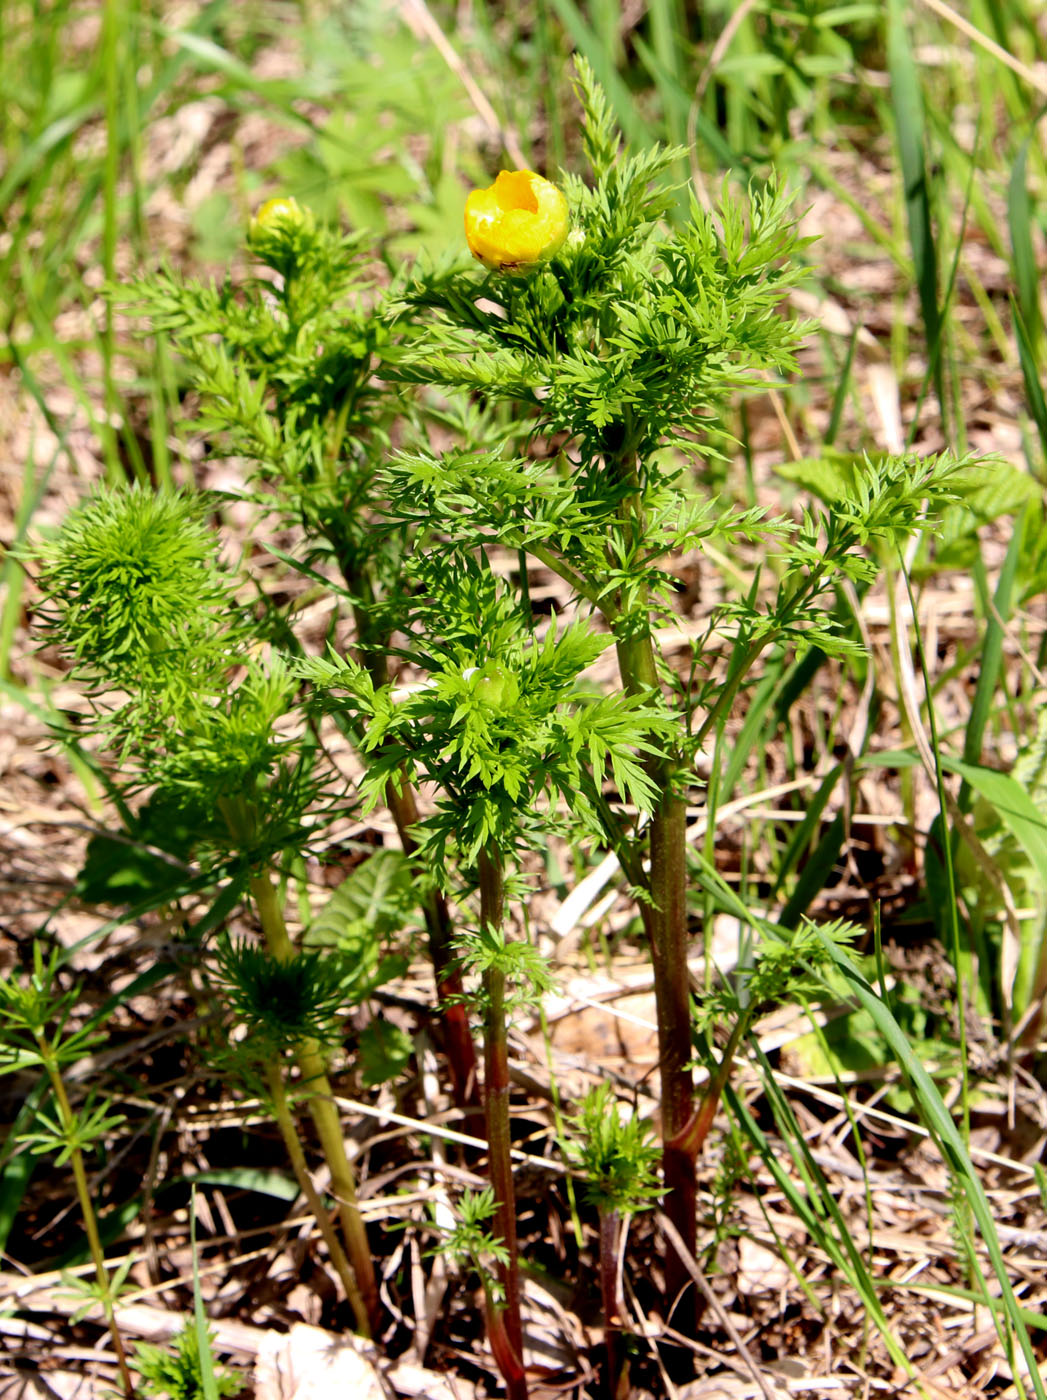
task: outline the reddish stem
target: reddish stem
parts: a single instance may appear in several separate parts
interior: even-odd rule
[[[604,1315],[606,1362],[606,1390],[609,1400],[617,1400],[621,1361],[620,1334],[620,1318],[618,1308],[616,1264],[620,1217],[616,1210],[601,1210],[599,1221],[599,1264],[602,1306]]]
[[[488,1171],[495,1198],[494,1234],[504,1246],[509,1260],[498,1269],[504,1293],[504,1305],[494,1310],[498,1321],[491,1334],[491,1342],[511,1400],[527,1400],[528,1390],[524,1369],[515,1196],[512,1167],[509,1098],[510,1091],[505,1004],[506,979],[504,971],[494,966],[483,973],[485,1056],[484,1095],[489,1158]],[[479,857],[482,926],[500,931],[504,909],[504,887],[500,851],[484,847]]]
[[[449,1062],[455,1104],[472,1116],[479,1117],[480,1099],[477,1071],[477,1057],[464,1002],[464,987],[452,947],[450,915],[440,891],[432,890],[426,897],[423,907],[444,1035],[444,1048]],[[413,830],[419,819],[415,792],[404,771],[386,783],[386,799],[405,855],[411,860],[418,850]],[[370,607],[354,604],[353,611],[361,660],[377,689],[389,682],[387,636],[378,635],[370,619]],[[343,549],[338,552],[341,570],[350,590],[358,589],[373,606],[374,595],[368,578],[358,575],[351,556]]]
[[[687,967],[688,935],[686,909],[686,809],[684,800],[673,789],[674,755],[649,761],[647,769],[661,795],[649,825],[651,906],[641,905],[641,914],[652,953],[658,1032],[663,1144],[663,1178],[667,1193],[664,1210],[693,1256],[696,1246],[696,1155],[686,1133],[695,1115],[691,1036],[690,994]],[[654,651],[650,633],[618,639],[617,648],[621,675],[626,693],[648,695],[659,687]],[[670,1307],[691,1281],[683,1256],[671,1246],[666,1252],[666,1295]]]
[[[432,890],[423,904],[430,954],[434,968],[445,1052],[448,1060],[455,1103],[471,1117],[479,1118],[480,1094],[477,1071],[477,1058],[464,997],[464,986],[452,946],[450,917],[446,902],[438,890]],[[419,818],[414,790],[403,776],[386,784],[386,797],[405,855],[412,859],[418,849],[412,830]]]

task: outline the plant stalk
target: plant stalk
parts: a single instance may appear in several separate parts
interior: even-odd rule
[[[528,1388],[524,1367],[515,1196],[512,1168],[509,1099],[510,1092],[505,1004],[506,978],[503,969],[489,968],[483,975],[484,1009],[484,1099],[489,1155],[489,1176],[496,1200],[494,1231],[507,1253],[509,1261],[498,1270],[504,1293],[504,1305],[488,1310],[500,1315],[490,1337],[511,1400],[527,1400]],[[482,926],[494,930],[501,929],[504,912],[504,885],[501,852],[486,846],[480,851],[479,864]],[[498,1321],[503,1322],[507,1347],[500,1345]]]
[[[651,904],[639,908],[651,950],[655,988],[661,1091],[663,1181],[666,1189],[665,1211],[692,1256],[696,1245],[696,1154],[689,1149],[688,1133],[695,1111],[692,1060],[686,895],[686,805],[675,786],[680,754],[672,750],[661,756],[650,756],[644,765],[660,797],[648,823]],[[620,676],[626,694],[649,697],[661,694],[651,623],[651,602],[646,586],[631,600],[627,613],[606,614],[615,637]],[[632,551],[642,545],[646,528],[634,425],[627,420],[608,432],[607,469],[630,488],[618,509],[622,543]],[[684,1257],[674,1247],[666,1246],[666,1304],[671,1311],[691,1281]]]
[[[328,1248],[332,1263],[342,1282],[359,1325],[365,1327],[368,1323],[367,1310],[360,1294],[355,1275],[331,1222],[327,1210],[312,1181],[296,1125],[289,1106],[281,1069],[275,1062],[265,1065],[265,1078],[275,1118],[282,1135],[298,1183],[315,1217],[322,1236]]]
[[[121,1334],[117,1325],[109,1275],[82,1154],[79,1146],[71,1146],[70,1161],[91,1255],[100,1288],[104,1314],[111,1338],[122,1388],[128,1400],[133,1400],[136,1395]],[[41,1036],[37,1036],[37,1046],[48,1074],[58,1107],[63,1130],[70,1135],[74,1125],[74,1114],[59,1070],[48,1051],[47,1043]]]
[[[318,1042],[304,1039],[296,1048],[296,1058],[308,1097],[308,1104],[331,1176],[332,1190],[338,1203],[339,1216],[348,1255],[352,1264],[363,1305],[363,1316],[357,1316],[361,1332],[369,1337],[380,1324],[381,1308],[371,1252],[357,1200],[354,1173],[346,1153],[344,1136],[327,1073],[325,1058]],[[268,873],[262,873],[251,878],[250,886],[269,951],[276,960],[286,961],[294,956],[294,948],[288,934],[278,896]]]
[[[653,904],[640,908],[652,955],[658,1032],[663,1148],[663,1177],[667,1193],[665,1211],[693,1255],[696,1245],[696,1151],[691,1149],[688,1134],[695,1112],[691,1036],[690,994],[687,967],[688,936],[686,906],[686,802],[673,790],[674,755],[649,761],[647,770],[661,795],[648,827],[650,859],[649,888]],[[649,632],[619,639],[617,646],[620,673],[627,694],[649,694],[658,684],[653,645]],[[669,1306],[690,1283],[690,1275],[680,1254],[673,1248],[666,1249],[666,1289]]]
[[[434,888],[426,896],[423,906],[431,959],[434,968],[444,1046],[452,1081],[452,1091],[456,1105],[470,1116],[479,1114],[480,1100],[476,1052],[464,997],[464,985],[452,944],[452,927],[446,899]],[[419,818],[414,789],[404,777],[399,785],[391,779],[386,788],[386,799],[397,829],[402,848],[409,860],[414,858],[418,846],[412,831]]]
[[[620,1214],[617,1210],[601,1209],[599,1215],[599,1262],[601,1297],[604,1319],[606,1359],[606,1392],[609,1400],[617,1400],[621,1362],[621,1331],[618,1305],[616,1260],[620,1221]]]

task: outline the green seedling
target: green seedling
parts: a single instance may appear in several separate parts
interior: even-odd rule
[[[599,1221],[599,1274],[604,1317],[606,1361],[605,1390],[611,1400],[628,1391],[628,1373],[623,1367],[617,1264],[622,1218],[647,1207],[657,1199],[662,1191],[654,1169],[658,1154],[651,1127],[635,1116],[622,1118],[611,1087],[604,1083],[587,1094],[572,1121],[575,1135],[569,1140],[569,1153],[583,1176],[583,1195],[588,1204],[597,1210]]]
[[[194,1323],[188,1318],[169,1346],[138,1343],[134,1350],[134,1364],[139,1373],[143,1393],[158,1400],[208,1400],[206,1388],[203,1382],[199,1335]],[[238,1395],[244,1388],[240,1378],[230,1371],[216,1366],[212,1360],[211,1370],[218,1396],[223,1398]],[[212,1334],[207,1333],[207,1342],[210,1347],[213,1340]]]
[[[85,1159],[92,1149],[106,1142],[125,1121],[107,1102],[89,1102],[75,1109],[66,1086],[65,1070],[89,1053],[102,1037],[97,1029],[70,1029],[68,1023],[76,997],[76,987],[62,990],[59,980],[61,961],[57,948],[45,959],[40,941],[33,944],[33,971],[24,980],[12,974],[0,982],[0,1072],[40,1068],[47,1078],[54,1101],[54,1112],[39,1111],[33,1128],[19,1139],[30,1152],[55,1157],[56,1166],[70,1165],[95,1273],[95,1281],[69,1280],[85,1300],[81,1314],[99,1303],[109,1330],[122,1389],[127,1400],[134,1400],[135,1392],[123,1339],[115,1317],[115,1302],[128,1274],[130,1259],[111,1274],[105,1257]]]

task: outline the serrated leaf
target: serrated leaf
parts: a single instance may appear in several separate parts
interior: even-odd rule
[[[418,904],[410,865],[403,853],[393,850],[379,850],[351,871],[312,921],[303,940],[306,946],[334,946],[346,951],[362,951],[403,926]]]
[[[968,508],[983,521],[987,522],[1008,514],[1017,513],[1025,504],[1036,505],[1041,501],[1042,488],[1029,474],[1012,463],[1000,459],[972,464],[955,484],[956,493]]]
[[[859,466],[863,459],[853,454],[828,452],[819,457],[802,459],[777,465],[775,469],[777,475],[800,486],[829,506],[840,500],[858,501],[857,485]]]

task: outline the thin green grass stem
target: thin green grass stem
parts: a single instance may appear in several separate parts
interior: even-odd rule
[[[128,1400],[134,1400],[136,1393],[129,1368],[126,1351],[116,1320],[110,1279],[82,1154],[71,1138],[75,1123],[75,1117],[58,1066],[43,1035],[36,1035],[37,1047],[51,1083],[63,1130],[70,1135],[70,1161],[90,1252],[98,1281],[103,1310],[111,1338],[122,1388]]]
[[[914,644],[925,690],[930,743],[934,759],[936,784],[944,836],[942,847],[948,898],[947,918],[950,937],[950,952],[957,980],[957,1006],[958,1044],[961,1078],[961,1107],[962,1139],[966,1150],[970,1144],[970,1102],[966,1024],[967,990],[964,969],[966,962],[961,949],[956,883],[951,838],[948,827],[948,796],[946,790],[932,689],[923,646],[916,620],[918,613],[909,575],[899,550],[898,562],[905,584],[914,626]]]
[[[106,282],[112,284],[115,280],[118,227],[118,185],[122,132],[120,116],[120,96],[119,35],[126,19],[125,10],[118,0],[105,0],[102,25],[101,57],[103,70],[105,95],[106,145],[103,169],[103,215],[102,264]],[[101,339],[106,419],[102,434],[109,480],[115,484],[121,480],[122,472],[116,448],[116,436],[113,426],[118,404],[114,375],[115,344],[114,309],[111,299],[106,298]]]

